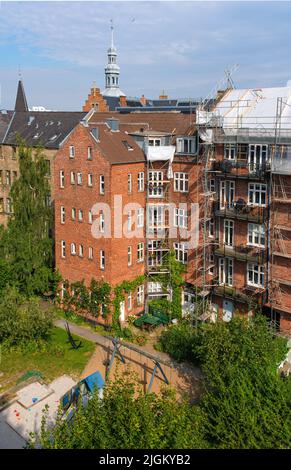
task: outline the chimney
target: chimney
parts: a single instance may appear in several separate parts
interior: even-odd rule
[[[140,99],[140,103],[144,106],[146,106],[146,99],[144,95],[144,93]]]
[[[165,94],[165,90],[164,89],[162,93],[159,97],[159,99],[162,100],[167,100],[168,99],[168,95]]]
[[[120,96],[120,107],[125,107],[127,106],[126,97],[127,96]]]

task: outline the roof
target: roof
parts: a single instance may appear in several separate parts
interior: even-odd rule
[[[2,142],[3,138],[4,138],[6,133],[9,126],[9,124],[13,115],[13,111],[1,110],[0,113],[0,142]]]
[[[112,164],[122,163],[145,162],[145,155],[139,146],[132,137],[125,132],[121,130],[117,131],[112,131],[105,122],[101,124],[98,124],[99,134],[98,143],[98,147],[105,158]],[[90,125],[88,130],[92,130],[94,127],[94,125]]]
[[[114,112],[101,113],[97,112],[91,116],[89,121],[91,125],[94,122],[103,122],[112,117],[120,120],[120,129],[125,130],[128,132],[134,132],[138,131],[142,132],[146,130],[153,130],[178,135],[187,135],[190,127],[194,125],[195,121],[195,115],[184,114],[179,112],[144,112],[140,111],[126,114]]]
[[[280,116],[280,131],[286,129],[291,131],[291,86],[284,87],[260,88],[238,89],[231,89],[223,96],[210,113],[198,113],[198,118],[201,124],[204,117],[208,123],[212,117],[222,126],[224,130],[245,129],[249,129],[253,132],[260,131],[260,134],[264,132],[275,130],[277,121]],[[282,97],[282,107],[277,117],[277,102]]]
[[[82,380],[82,382],[86,383],[87,386],[90,392],[93,393],[95,388],[100,389],[104,387],[105,383],[104,379],[103,379],[101,374],[99,371],[95,371],[97,372],[93,373]]]
[[[46,148],[57,149],[62,141],[83,118],[87,114],[84,112],[42,112],[29,111],[25,112],[15,112],[10,127],[3,143],[10,145],[17,145],[17,136],[20,135],[29,146],[36,146],[40,145]]]
[[[25,93],[22,82],[23,81],[19,80],[18,84],[16,100],[15,105],[15,111],[18,111],[23,112],[28,111],[28,107],[26,99]]]

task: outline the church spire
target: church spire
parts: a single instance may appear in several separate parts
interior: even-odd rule
[[[23,84],[21,78],[18,82],[17,94],[15,104],[15,111],[24,112],[29,111],[27,103],[24,89]]]
[[[117,50],[114,44],[114,31],[113,20],[110,20],[111,40],[111,44],[109,48],[107,53],[108,57],[108,63],[105,69],[105,89],[102,93],[103,96],[109,96],[116,97],[125,96],[123,92],[119,89],[119,79],[120,69],[117,63]]]

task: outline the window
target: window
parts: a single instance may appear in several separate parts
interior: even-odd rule
[[[17,152],[16,147],[12,147],[12,159],[15,160],[16,160],[17,156]]]
[[[60,188],[64,188],[65,181],[65,177],[64,170],[60,170],[59,177],[60,175]]]
[[[93,248],[91,247],[89,247],[88,252],[88,257],[91,261],[93,258]]]
[[[138,242],[137,249],[137,260],[138,262],[142,262],[144,259],[144,243],[140,242],[139,244]]]
[[[76,181],[76,177],[75,172],[71,171],[70,176],[70,180],[71,184],[72,184],[74,185]]]
[[[6,211],[9,215],[12,211],[12,203],[10,198],[7,198],[6,201]]]
[[[249,202],[250,205],[259,206],[265,206],[266,204],[266,184],[254,183],[249,183],[249,190],[248,194]]]
[[[250,171],[254,171],[258,170],[266,165],[268,157],[268,145],[263,145],[253,144],[249,146],[248,163]]]
[[[78,213],[78,219],[80,222],[83,221],[83,210],[79,210]]]
[[[138,191],[140,192],[144,191],[144,172],[139,172],[138,175]]]
[[[263,247],[265,246],[265,229],[264,225],[249,223],[248,226],[248,245]]]
[[[71,255],[76,255],[76,244],[75,243],[71,243]]]
[[[211,192],[215,192],[215,179],[210,179],[209,182],[209,191]]]
[[[75,150],[74,146],[71,145],[69,148],[69,156],[70,158],[74,158],[75,156]]]
[[[144,225],[144,210],[143,208],[139,208],[137,211],[137,226],[138,228],[142,228]]]
[[[8,169],[6,172],[6,183],[7,185],[11,185],[11,173]]]
[[[84,253],[84,249],[82,244],[80,244],[79,247],[79,256],[82,257],[83,257]]]
[[[129,312],[132,308],[132,295],[131,291],[128,295],[127,300],[127,308]]]
[[[105,269],[105,252],[104,250],[100,250],[100,269],[103,270]]]
[[[236,182],[232,181],[225,180],[220,182],[220,209],[231,209],[234,207],[235,187],[235,183]]]
[[[100,175],[99,180],[99,191],[101,195],[104,195],[105,193],[105,179],[104,175]]]
[[[174,225],[175,227],[186,228],[187,230],[188,224],[188,217],[187,210],[185,209],[176,209],[175,207],[174,214]]]
[[[188,175],[187,173],[179,172],[175,172],[174,175],[174,190],[180,192],[188,192]]]
[[[210,275],[213,275],[214,273],[214,256],[213,254],[209,254],[208,259],[208,271]]]
[[[214,220],[212,217],[208,222],[208,236],[211,238],[215,237],[214,236]]]
[[[76,218],[76,209],[74,208],[72,208],[71,215],[72,220],[75,220]]]
[[[79,172],[77,174],[77,183],[78,185],[82,185],[82,174],[83,173]]]
[[[127,227],[128,231],[131,231],[132,229],[132,212],[130,211],[128,212]]]
[[[160,146],[161,144],[161,139],[157,138],[154,139],[154,138],[150,139],[149,138],[148,145],[151,146]]]
[[[224,221],[224,240],[223,240],[225,245],[231,247],[233,246],[234,232],[234,221],[226,219]]]
[[[128,177],[128,193],[131,193],[132,191],[132,176],[129,172]]]
[[[220,258],[219,261],[219,284],[223,285],[224,284],[230,286],[234,285],[233,284],[233,260],[230,258],[225,257],[227,258]]]
[[[61,215],[61,224],[64,224],[65,222],[65,207],[63,206],[62,205],[60,209]]]
[[[236,146],[235,144],[227,143],[224,147],[224,158],[232,161],[236,160]]]
[[[159,293],[163,290],[160,282],[148,282],[148,292],[151,293]]]
[[[247,284],[252,286],[259,287],[264,287],[264,266],[259,265],[251,263],[247,263]]]
[[[63,239],[61,242],[61,257],[64,258],[65,258],[66,254],[66,243]]]
[[[89,173],[88,176],[88,186],[91,187],[93,186],[93,174]]]
[[[88,215],[88,223],[91,224],[93,223],[93,215],[91,210],[89,210]]]
[[[105,230],[105,216],[103,211],[100,212],[99,221],[99,231],[103,233]]]
[[[149,171],[148,176],[148,184],[149,182],[148,191],[148,195],[151,197],[163,197],[163,172],[161,171]]]
[[[184,264],[186,264],[188,260],[188,250],[185,243],[174,243],[174,248],[175,252],[176,260]]]
[[[92,152],[92,147],[89,146],[87,149],[87,158],[88,160],[92,160],[93,155]]]
[[[149,229],[162,228],[164,227],[165,212],[163,206],[149,206],[148,209],[149,224]]]
[[[128,262],[128,266],[131,266],[132,264],[132,248],[130,245],[128,248],[128,258],[127,256]]]
[[[143,305],[144,301],[144,286],[142,285],[140,286],[138,286],[137,293],[137,304],[139,305]]]
[[[196,138],[194,137],[190,137],[188,138],[177,138],[176,144],[177,152],[178,153],[194,154],[196,151]]]

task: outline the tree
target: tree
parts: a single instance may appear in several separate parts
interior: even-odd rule
[[[186,403],[177,402],[172,391],[166,390],[160,395],[143,393],[135,378],[130,375],[122,375],[114,382],[107,384],[104,391],[104,399],[100,400],[97,393],[94,393],[86,408],[79,406],[70,424],[63,421],[60,414],[53,428],[48,427],[45,417],[43,421],[40,443],[42,448],[98,449],[128,449],[141,448],[156,449],[201,448],[205,446],[199,423],[199,414]],[[31,446],[35,446],[36,440],[32,441]]]
[[[50,203],[50,189],[47,177],[47,163],[43,156],[40,147],[35,150],[25,145],[24,141],[19,141],[19,166],[20,174],[18,179],[13,184],[10,192],[13,203],[14,212],[9,219],[7,229],[1,232],[0,246],[2,259],[13,268],[11,282],[15,283],[25,295],[41,294],[55,287],[57,277],[53,271],[53,241],[51,235],[53,219],[52,207]]]

